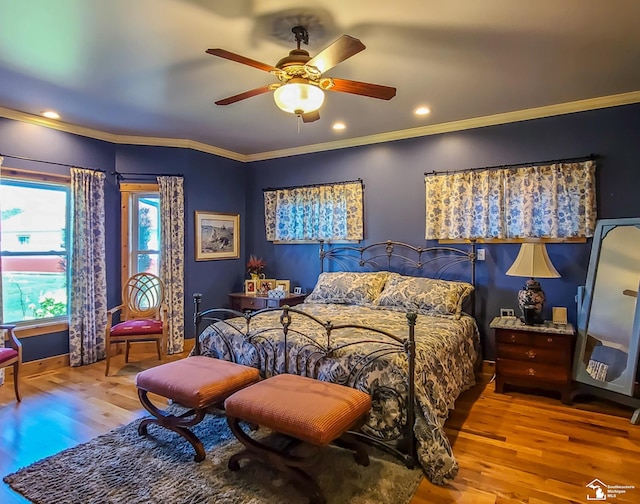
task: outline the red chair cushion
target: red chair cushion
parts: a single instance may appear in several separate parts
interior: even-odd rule
[[[161,334],[163,331],[163,324],[161,320],[147,319],[134,319],[114,325],[111,330],[111,335],[116,336],[124,336],[134,334]]]
[[[18,352],[12,348],[0,348],[0,364],[1,364],[9,360],[18,356]]]

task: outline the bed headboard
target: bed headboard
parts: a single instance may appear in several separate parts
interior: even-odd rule
[[[475,276],[476,246],[475,241],[470,242],[468,247],[462,248],[446,246],[418,247],[401,242],[393,241],[376,242],[365,246],[341,245],[328,244],[321,239],[319,254],[321,264],[320,268],[321,272],[330,271],[391,271],[410,276],[421,276],[449,280],[465,281],[475,286]],[[475,299],[472,293],[471,300],[471,310],[473,315],[475,311]]]

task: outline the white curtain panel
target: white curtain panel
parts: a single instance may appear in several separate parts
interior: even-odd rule
[[[70,313],[69,334],[70,360],[71,366],[79,366],[93,363],[105,357],[105,331],[107,316],[105,232],[105,219],[104,190],[105,174],[97,171],[71,168],[71,238],[72,242],[71,259]]]
[[[161,229],[160,258],[161,256],[160,275],[165,287],[165,303],[167,307],[168,329],[168,354],[179,353],[184,350],[184,231],[185,222],[183,178],[162,176],[157,178],[160,193]]]

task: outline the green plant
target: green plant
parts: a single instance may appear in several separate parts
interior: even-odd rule
[[[66,303],[57,301],[53,298],[47,297],[40,300],[40,307],[36,309],[34,305],[29,306],[32,308],[35,318],[39,319],[43,318],[52,317],[62,316],[66,315]]]

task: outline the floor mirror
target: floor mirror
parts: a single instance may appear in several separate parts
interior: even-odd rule
[[[578,331],[574,361],[573,378],[577,383],[587,385],[591,392],[600,390],[606,392],[598,395],[635,407],[640,408],[640,401],[637,397],[637,379],[640,342],[640,305],[637,301],[640,284],[640,218],[599,220],[596,226],[585,285],[578,294]],[[640,421],[640,409],[632,417],[633,424]]]

